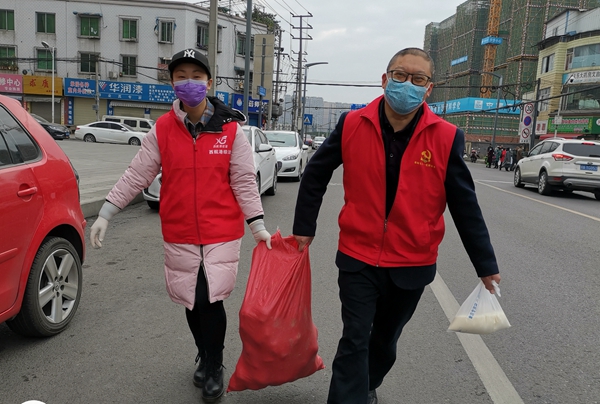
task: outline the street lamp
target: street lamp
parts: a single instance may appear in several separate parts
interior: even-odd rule
[[[52,65],[51,70],[52,68],[52,83],[51,92],[52,90],[51,101],[52,105],[51,108],[52,118],[51,122],[54,123],[55,118],[54,103],[55,102],[54,97],[55,87],[54,89],[55,84],[54,83],[55,67],[54,52],[55,48],[50,46],[46,41],[42,41],[41,44],[47,49],[51,49]]]
[[[497,92],[497,101],[494,119],[494,123],[492,137],[492,148],[495,148],[495,142],[497,126],[497,122],[499,110],[501,94],[501,89],[503,82],[503,76],[492,72],[480,72],[481,75],[486,74],[494,76],[498,78],[499,82]]]
[[[328,62],[315,62],[311,63],[304,64],[304,71],[305,69],[304,76],[303,90],[302,105],[301,122],[300,131],[300,135],[304,142],[306,141],[305,135],[304,124],[304,119],[306,99],[306,93],[307,77],[308,69],[312,66],[324,64],[328,64]]]

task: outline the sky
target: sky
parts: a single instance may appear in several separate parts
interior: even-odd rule
[[[286,0],[252,0],[253,6],[272,14],[276,14],[283,31],[282,44],[284,51],[296,59],[300,40],[291,38],[291,34],[297,38],[299,34],[300,19],[294,16],[313,14],[306,20],[313,28],[305,31],[314,39],[304,42],[305,62],[328,62],[328,64],[310,67],[307,79],[307,83],[367,84],[378,86],[372,88],[339,86],[307,85],[307,97],[322,97],[325,101],[361,104],[367,103],[382,94],[381,77],[391,57],[398,51],[407,47],[424,47],[425,26],[431,22],[440,22],[456,13],[456,7],[466,0]],[[247,2],[242,0],[220,0],[218,5],[226,7],[231,3],[234,10],[244,8]],[[284,73],[290,73],[290,59],[284,62]],[[295,86],[289,84],[287,94],[291,94]],[[196,4],[199,0],[186,0]]]

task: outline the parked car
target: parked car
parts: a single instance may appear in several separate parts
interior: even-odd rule
[[[305,135],[304,138],[304,144],[310,147],[312,147],[313,141],[312,137],[309,135]]]
[[[67,327],[73,318],[80,302],[82,287],[82,266],[85,252],[84,231],[86,224],[80,205],[79,197],[78,176],[65,153],[36,120],[22,108],[19,102],[11,98],[0,95],[0,207],[0,221],[2,228],[0,235],[0,323],[5,322],[14,332],[29,336],[51,336],[59,333]]]
[[[559,189],[569,193],[576,190],[594,193],[596,199],[600,200],[600,142],[572,139],[552,138],[543,141],[534,147],[526,157],[518,161],[514,175],[514,186],[523,187],[527,184],[537,185],[539,194],[550,195],[553,190]]]
[[[327,138],[318,136],[316,137],[315,137],[312,144],[312,148],[316,150],[317,149],[320,147],[325,140]]]
[[[148,133],[154,125],[155,121],[151,119],[146,118],[132,117],[121,116],[107,115],[103,115],[102,119],[103,121],[114,122],[125,124],[137,131]]]
[[[144,132],[136,131],[128,125],[119,123],[103,121],[99,121],[84,125],[77,125],[75,132],[75,138],[88,142],[119,143],[140,146],[142,141],[145,136]]]
[[[243,129],[254,151],[254,162],[257,185],[260,194],[275,195],[277,188],[277,172],[281,164],[277,162],[276,153],[274,149],[269,143],[264,133],[258,128],[254,126],[243,126]],[[159,173],[155,178],[148,188],[144,189],[142,194],[149,207],[154,210],[159,210],[160,206],[160,192],[162,180],[162,173]]]
[[[66,126],[54,123],[49,122],[44,118],[38,115],[34,114],[30,114],[54,139],[58,140],[69,139],[70,135],[70,130]]]
[[[277,161],[281,163],[281,168],[278,172],[278,177],[290,177],[299,182],[307,164],[308,152],[309,146],[303,144],[301,137],[296,131],[264,131],[269,142],[275,149]]]

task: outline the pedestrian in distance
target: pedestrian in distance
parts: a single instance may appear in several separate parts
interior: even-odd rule
[[[339,216],[340,229],[337,256],[339,294],[342,308],[343,331],[332,367],[332,375],[327,404],[377,404],[377,390],[396,360],[397,342],[402,331],[414,312],[426,285],[432,282],[436,273],[438,248],[444,236],[443,213],[448,206],[465,248],[479,276],[489,291],[493,292],[492,281],[500,282],[498,267],[485,222],[477,200],[471,175],[463,156],[465,137],[463,131],[434,114],[424,102],[432,92],[433,61],[425,51],[417,48],[407,48],[394,54],[381,78],[384,95],[374,100],[363,109],[342,114],[335,128],[310,160],[300,185],[295,210],[293,233],[301,251],[315,238],[317,219],[324,193],[335,169],[343,164],[344,205]]]
[[[486,166],[487,168],[491,168],[494,161],[494,150],[492,146],[490,144],[487,149],[487,153]]]
[[[213,82],[207,58],[195,49],[186,49],[175,54],[168,66],[176,98],[170,112],[160,117],[142,142],[141,148],[124,174],[109,193],[91,230],[91,243],[93,247],[101,247],[110,220],[152,182],[162,167],[162,180],[160,196],[160,213],[165,255],[164,267],[167,291],[174,302],[185,306],[185,315],[197,349],[196,361],[198,365],[192,378],[193,384],[202,389],[202,398],[209,403],[216,400],[224,393],[223,374],[223,353],[227,319],[223,303],[233,290],[236,279],[240,248],[246,220],[257,243],[264,241],[270,249],[271,237],[264,225],[263,210],[256,184],[252,149],[240,125],[246,120],[244,115],[228,107],[215,97],[205,97]]]

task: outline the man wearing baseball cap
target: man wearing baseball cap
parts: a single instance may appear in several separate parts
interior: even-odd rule
[[[223,303],[235,286],[240,249],[246,221],[257,243],[264,241],[271,249],[271,237],[264,224],[264,213],[256,184],[253,151],[240,125],[247,120],[243,114],[226,106],[218,98],[205,96],[213,82],[207,58],[195,49],[186,49],[175,54],[168,68],[176,97],[171,111],[160,117],[144,139],[141,148],[125,173],[109,193],[90,232],[92,247],[101,248],[110,219],[151,183],[162,168],[162,181],[160,193],[160,213],[165,255],[165,275],[167,290],[172,300],[185,306],[186,318],[198,350],[196,361],[198,366],[193,375],[193,384],[202,389],[202,400],[209,402],[217,400],[224,393],[223,372],[223,353],[227,319]]]

